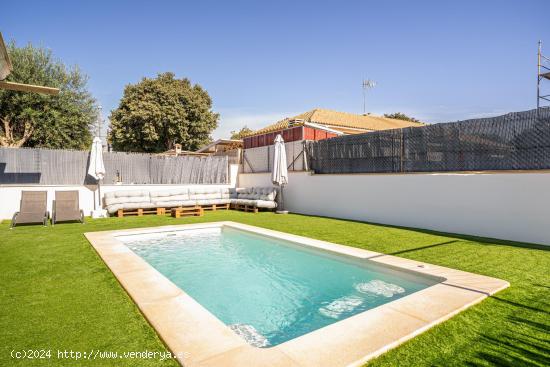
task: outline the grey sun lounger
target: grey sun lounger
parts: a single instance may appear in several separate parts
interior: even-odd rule
[[[79,206],[79,191],[56,191],[52,209],[52,224],[63,221],[79,221],[84,224],[84,215],[82,211]]]
[[[47,210],[47,191],[22,191],[20,205],[20,211],[15,213],[12,219],[11,228],[15,227],[17,224],[34,223],[41,223],[46,226],[49,217],[49,213]]]

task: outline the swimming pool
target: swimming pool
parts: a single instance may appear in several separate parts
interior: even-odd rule
[[[394,269],[365,260],[355,259],[321,250],[309,248],[291,242],[230,227],[218,227],[119,237],[128,247],[198,302],[250,344],[256,347],[271,347],[378,306],[407,296],[437,283],[436,279]]]
[[[238,367],[245,365],[277,367],[319,367],[358,366],[442,322],[509,285],[503,280],[412,260],[239,223],[225,221],[86,233],[86,237],[159,336],[182,365]]]

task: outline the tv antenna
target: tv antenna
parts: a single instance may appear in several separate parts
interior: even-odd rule
[[[545,95],[541,95],[541,86],[540,88],[541,82],[545,79],[550,81],[550,59],[542,54],[542,41],[539,40],[538,45],[538,52],[537,56],[538,60],[537,85],[537,111],[540,106],[541,101],[543,100],[550,103],[550,94]]]
[[[366,95],[368,90],[373,88],[376,86],[376,82],[372,80],[368,79],[364,79],[362,83],[363,95],[363,113],[365,116],[366,112]]]

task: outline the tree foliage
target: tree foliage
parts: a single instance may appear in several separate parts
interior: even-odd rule
[[[95,101],[86,88],[87,78],[76,66],[69,68],[55,58],[50,50],[35,47],[30,44],[19,49],[13,41],[7,47],[13,66],[13,70],[6,80],[20,83],[41,85],[59,88],[61,92],[57,95],[45,95],[36,93],[4,90],[0,89],[0,147],[35,147],[81,149],[87,149],[91,143],[90,127],[96,121],[97,113],[95,106]]]
[[[238,131],[231,131],[231,135],[230,139],[239,140],[253,132],[253,130],[249,128],[246,125]]]
[[[420,122],[420,121],[413,117],[410,117],[405,114],[400,112],[395,112],[397,113],[388,114],[384,114],[384,117],[389,118],[403,120],[413,122]]]
[[[113,110],[110,117],[111,129],[109,137],[114,149],[121,151],[150,152],[162,152],[173,148],[176,143],[181,144],[184,150],[195,150],[211,141],[210,133],[217,127],[218,114],[211,111],[212,101],[207,92],[198,84],[192,85],[188,79],[177,79],[173,73],[158,74],[157,78],[143,78],[139,83],[126,86],[123,96],[117,109]]]

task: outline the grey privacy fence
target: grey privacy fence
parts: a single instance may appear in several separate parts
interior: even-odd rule
[[[195,157],[191,156],[171,157],[132,153],[111,152],[103,154],[106,171],[104,183],[108,184],[114,183],[119,177],[123,183],[148,184],[220,184],[228,182],[228,157]],[[85,151],[61,150],[26,148],[17,149],[9,148],[0,148],[0,184],[32,184],[55,185],[78,185],[95,182],[87,173],[89,157],[89,152]]]
[[[274,145],[262,146],[264,147],[251,148],[243,150],[243,157],[242,161],[244,173],[251,173],[270,172],[272,168],[274,157]],[[293,171],[300,171],[304,170],[304,160],[303,153],[304,149],[303,140],[284,143],[286,153],[288,170]]]
[[[308,167],[317,173],[367,173],[412,172],[467,171],[498,170],[527,170],[550,169],[550,108],[541,108],[537,110],[510,113],[502,116],[431,125],[422,127],[390,130],[338,137],[319,141],[308,141],[306,146]]]

